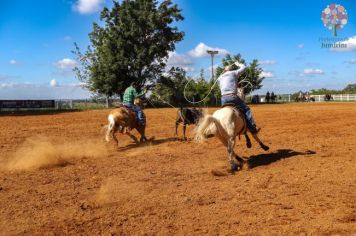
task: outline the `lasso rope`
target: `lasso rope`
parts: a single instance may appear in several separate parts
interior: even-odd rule
[[[209,96],[216,85],[216,84],[218,81],[219,77],[215,78],[214,81],[213,85],[210,87],[209,91],[206,96],[202,99],[198,101],[192,101],[187,98],[186,94],[186,90],[190,82],[194,81],[194,79],[192,79],[198,75],[197,73],[193,78],[189,79],[187,83],[185,84],[183,92],[184,99],[191,104],[198,104],[204,101]],[[247,86],[251,86],[251,89],[253,86],[251,82],[247,80],[248,74],[247,72],[245,76],[242,80],[241,79],[238,83],[238,85],[245,83],[245,85],[239,88],[243,89],[247,87]],[[158,94],[154,92],[152,92],[156,97],[164,103],[171,107],[176,109],[177,108],[166,101]],[[228,66],[235,64],[235,62],[229,65]],[[150,102],[152,106],[154,106],[151,101]],[[222,65],[222,63],[221,62],[218,66]],[[206,70],[205,68],[204,72]]]
[[[198,101],[192,101],[187,98],[186,93],[186,89],[188,85],[191,81],[195,81],[193,79],[189,79],[185,86],[184,85],[183,95],[186,101],[192,104],[197,104],[202,102],[210,95],[216,84],[219,78],[218,76],[215,80],[214,78],[214,82],[209,91],[207,95],[202,99]],[[253,87],[253,86],[251,82],[247,80],[248,73],[247,72],[244,78],[245,79],[240,80],[238,83],[239,86],[242,83],[247,83],[240,89],[243,89],[250,85],[252,89]],[[233,64],[227,65],[230,66],[236,63],[231,63]],[[223,64],[221,63],[220,63],[219,66]]]
[[[215,80],[214,78],[214,82],[206,96],[202,99],[198,101],[192,101],[187,98],[186,93],[186,89],[188,85],[191,81],[194,81],[194,79],[189,79],[187,83],[185,84],[183,92],[184,97],[186,101],[194,105],[202,102],[209,96],[216,85],[216,84],[218,81],[219,77],[218,76]],[[253,87],[251,82],[247,80],[248,72],[243,79],[238,82],[238,86],[241,83],[247,83],[241,88],[243,89],[250,85],[252,87]],[[163,99],[160,95],[152,91],[152,95],[153,94],[160,100],[165,104],[175,109],[177,109],[177,108],[168,102]],[[155,108],[157,108],[150,99],[147,98],[148,102]],[[176,120],[176,119],[171,117],[166,114],[164,115],[171,120],[177,121]],[[207,105],[206,109],[210,108]],[[198,74],[195,76],[193,76],[193,78],[197,76]],[[219,66],[223,64],[221,63],[220,63]],[[235,63],[231,64],[232,65]]]

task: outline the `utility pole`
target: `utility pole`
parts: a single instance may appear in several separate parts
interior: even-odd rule
[[[211,55],[212,62],[211,60],[212,64],[211,66],[212,70],[211,68],[212,72],[212,80],[214,80],[214,72],[213,65],[214,67],[213,60],[214,56],[220,52],[213,50],[208,50],[206,52],[210,55]]]
[[[218,51],[216,50],[207,50],[207,52],[210,56],[211,54],[211,60],[212,58],[211,63],[212,63],[211,66],[212,77],[212,81],[214,81],[214,70],[213,65],[214,67],[213,59],[216,54],[218,54]],[[214,95],[215,97],[215,101],[217,106],[217,97]]]

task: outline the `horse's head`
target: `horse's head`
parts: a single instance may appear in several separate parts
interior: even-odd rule
[[[197,110],[197,108],[193,108],[192,110],[195,117],[194,119],[196,120],[197,123],[204,115],[204,112],[202,108],[198,108]]]

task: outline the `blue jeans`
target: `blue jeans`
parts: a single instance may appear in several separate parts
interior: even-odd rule
[[[231,96],[222,96],[221,99],[221,104],[223,105],[228,103],[232,103],[235,104],[238,109],[242,111],[245,115],[247,126],[251,133],[255,133],[257,131],[256,128],[255,122],[252,116],[252,113],[250,109],[246,104],[240,97],[236,96]]]
[[[145,123],[145,116],[142,110],[139,106],[133,105],[135,104],[124,103],[124,105],[133,110],[136,114],[137,120],[140,125],[144,125]]]

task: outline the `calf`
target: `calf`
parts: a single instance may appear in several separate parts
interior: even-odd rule
[[[178,111],[177,114],[176,123],[176,127],[175,132],[176,130],[176,136],[178,135],[177,132],[178,127],[180,123],[183,123],[183,139],[186,140],[186,134],[185,136],[186,130],[186,125],[195,124],[197,124],[200,118],[202,117],[203,113],[201,108],[198,109],[194,108],[185,108],[181,107]]]

